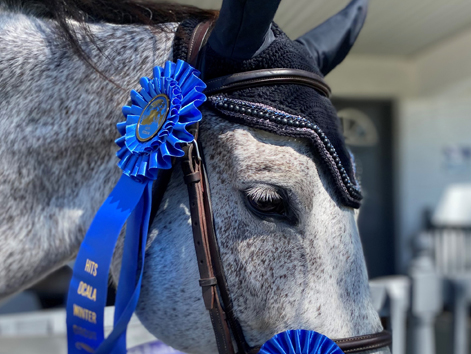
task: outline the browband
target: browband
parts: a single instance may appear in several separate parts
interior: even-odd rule
[[[204,91],[207,96],[226,91],[231,91],[254,87],[281,84],[297,84],[307,86],[313,88],[326,97],[330,97],[331,90],[321,76],[314,73],[298,69],[278,68],[268,69],[255,70],[228,75],[216,78],[205,82],[207,86],[206,90]]]

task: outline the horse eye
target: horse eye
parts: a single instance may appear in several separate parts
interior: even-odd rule
[[[282,216],[286,215],[285,205],[284,201],[281,196],[278,195],[274,198],[261,198],[255,194],[249,193],[246,192],[246,199],[251,208],[257,212],[264,214],[272,214],[270,215],[276,214]]]

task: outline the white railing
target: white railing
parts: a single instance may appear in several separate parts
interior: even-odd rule
[[[406,276],[388,276],[370,280],[370,288],[374,306],[381,316],[389,318],[389,328],[392,332],[393,336],[392,350],[392,354],[406,354],[406,329],[407,317],[410,306],[410,279]]]
[[[446,276],[450,275],[454,276],[458,274],[467,274],[471,273],[471,229],[445,228],[438,228],[427,232],[433,240],[434,245],[433,252],[435,267],[438,274]]]
[[[66,314],[65,309],[45,310],[0,316],[0,353],[28,354],[35,353],[62,354],[67,352],[66,331]],[[149,333],[134,314],[128,326],[127,335],[127,344],[132,347],[157,340]],[[105,310],[105,334],[108,335],[112,329],[114,311],[114,307],[107,307]]]
[[[453,354],[468,354],[468,341],[467,327],[468,311],[471,300],[471,228],[442,228],[444,227],[431,230],[427,232],[428,236],[432,238],[434,246],[433,253],[436,273],[442,277],[444,288],[446,291],[445,301],[451,306],[453,314]]]

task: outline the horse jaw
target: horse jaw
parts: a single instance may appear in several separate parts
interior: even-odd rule
[[[299,139],[289,139],[225,121],[206,111],[202,131],[201,140],[205,150],[218,241],[235,312],[249,344],[254,346],[262,344],[274,335],[288,329],[304,329],[315,330],[333,339],[374,333],[382,330],[378,315],[371,305],[366,268],[353,210],[342,206],[338,203],[326,175],[316,165],[307,143]],[[208,313],[204,306],[198,281],[199,277],[191,230],[188,197],[179,166],[177,166],[159,212],[153,223],[147,252],[143,286],[137,313],[144,325],[160,339],[179,350],[197,354],[217,352],[214,336]],[[288,189],[299,219],[295,225],[269,220],[260,220],[245,207],[242,190],[255,185],[275,185]],[[387,353],[388,349],[368,353]]]

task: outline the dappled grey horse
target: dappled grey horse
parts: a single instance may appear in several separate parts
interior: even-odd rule
[[[361,198],[351,156],[345,146],[323,77],[342,61],[355,41],[366,15],[366,2],[353,0],[344,10],[296,41],[290,41],[272,21],[279,2],[225,1],[199,61],[204,80],[210,89],[215,79],[236,73],[284,69],[274,82],[209,92],[200,127],[199,143],[203,146],[211,193],[217,242],[230,297],[232,316],[237,322],[248,348],[260,346],[275,334],[290,329],[314,330],[332,338],[367,337],[382,331],[380,320],[370,301],[368,279],[355,217]],[[159,20],[159,15],[179,10],[153,4],[137,5],[155,24],[134,22],[132,14],[120,21],[101,19],[92,5],[80,7],[82,18],[73,17],[71,10],[54,14],[54,9],[37,1],[25,1],[23,6],[2,2],[0,16],[0,108],[2,140],[0,144],[0,229],[0,296],[5,297],[25,288],[74,258],[93,216],[120,177],[115,158],[116,123],[121,121],[121,107],[128,102],[128,88],[137,88],[139,77],[149,76],[155,65],[163,66],[166,61],[186,58],[194,28],[213,14],[185,9],[187,19],[177,17],[178,22]],[[143,284],[137,314],[148,330],[169,345],[189,353],[217,353],[216,339],[201,293],[197,263],[193,244],[189,201],[180,168],[175,168],[150,230]],[[389,348],[366,345],[357,349],[370,353],[388,353]],[[113,273],[117,277],[122,249],[122,241],[116,249]],[[119,6],[103,1],[98,6]],[[74,18],[61,23],[59,16]],[[64,25],[71,35],[63,38]],[[241,354],[247,350],[234,343]],[[80,43],[78,52],[72,43]]]

